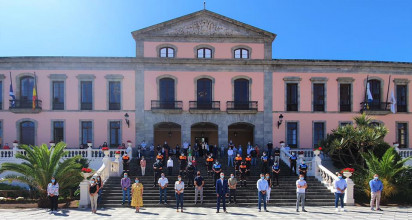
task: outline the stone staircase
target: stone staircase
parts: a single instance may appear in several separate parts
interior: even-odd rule
[[[295,183],[297,179],[296,175],[289,176],[290,171],[288,166],[281,162],[281,171],[279,179],[279,185],[272,188],[269,206],[294,206],[296,201],[296,188]],[[153,163],[153,159],[147,159],[146,175],[142,177],[138,161],[137,159],[132,159],[130,166],[130,171],[129,176],[134,183],[134,177],[138,176],[144,187],[144,193],[143,198],[145,207],[164,206],[158,204],[159,200],[159,190],[157,186],[153,188],[153,171],[151,168]],[[198,158],[197,168],[205,179],[204,197],[204,201],[203,205],[198,204],[194,205],[194,187],[187,187],[187,179],[183,178],[185,185],[184,200],[185,206],[193,206],[214,207],[216,204],[216,197],[213,178],[207,176],[205,163],[203,158]],[[259,162],[256,167],[252,165],[251,176],[247,177],[247,187],[242,187],[237,189],[237,204],[230,204],[229,206],[257,206],[257,193],[256,182],[259,178],[261,165]],[[332,193],[318,181],[313,177],[307,177],[308,188],[306,194],[306,205],[311,206],[319,206],[332,205],[334,201],[334,197]],[[105,184],[103,190],[101,206],[107,208],[118,207],[122,207],[122,191],[120,185],[121,177],[110,177]],[[174,183],[177,180],[178,168],[176,159],[174,159],[175,166],[173,172],[173,176],[165,176],[169,179],[168,196],[168,206],[172,207],[175,206]],[[234,167],[227,167],[227,160],[224,158],[219,160],[222,164],[226,179],[234,172]]]

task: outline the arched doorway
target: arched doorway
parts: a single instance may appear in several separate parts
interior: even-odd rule
[[[162,123],[155,124],[154,127],[154,144],[155,146],[160,145],[161,147],[164,143],[166,141],[171,148],[174,148],[177,144],[181,145],[182,144],[181,137],[181,125],[171,122],[160,122]]]
[[[254,140],[254,125],[249,123],[235,123],[228,126],[228,143],[231,139],[236,146],[242,145],[242,148],[243,152],[246,152],[246,148],[249,141],[253,146]]]
[[[35,146],[35,126],[34,122],[30,121],[24,121],[20,123],[20,143],[22,144]]]
[[[200,122],[202,123],[197,123],[192,125],[191,128],[191,143],[193,147],[195,143],[201,144],[199,143],[203,142],[207,142],[210,145],[217,145],[218,147],[218,125],[212,123],[206,122]]]

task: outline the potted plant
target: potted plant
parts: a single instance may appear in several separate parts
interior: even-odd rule
[[[14,140],[13,145],[14,148],[17,148],[18,147],[18,143],[20,143],[16,140]]]
[[[117,161],[120,157],[121,152],[120,151],[116,151],[115,153],[115,157]]]
[[[84,180],[85,180],[92,175],[92,169],[88,168],[82,168],[81,172],[82,170],[82,174],[84,178]]]
[[[50,147],[54,147],[55,145],[54,139],[53,141],[52,139],[49,143]]]
[[[399,143],[398,142],[394,142],[393,145],[396,150],[399,146]]]
[[[128,147],[131,147],[132,145],[132,144],[131,140],[128,140],[127,143]]]
[[[316,149],[315,147],[313,151],[315,156],[319,156],[320,152],[322,151],[322,147],[317,147]]]
[[[352,168],[345,168],[341,170],[341,172],[345,177],[349,178],[353,174],[355,170]]]
[[[109,156],[110,153],[109,148],[110,147],[102,147],[102,149],[101,149],[103,152],[105,156]]]
[[[89,139],[87,142],[87,146],[90,147],[92,147],[92,143]]]
[[[283,148],[285,147],[285,142],[284,141],[280,141],[279,143],[282,149]]]

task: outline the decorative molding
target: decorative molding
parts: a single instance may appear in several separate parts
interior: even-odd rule
[[[213,59],[215,56],[215,47],[212,46],[207,44],[201,44],[194,47],[194,58],[201,59]],[[198,55],[198,49],[202,49],[200,48],[206,48],[211,50],[211,58],[199,58]]]
[[[76,77],[77,79],[82,80],[93,80],[97,77],[95,75],[91,74],[78,74]]]
[[[107,74],[109,75],[105,75],[105,79],[110,80],[123,80],[124,78],[124,76],[120,74]]]
[[[238,45],[231,48],[232,59],[243,60],[248,60],[252,59],[252,48],[246,45]],[[234,55],[234,51],[238,49],[247,49],[248,51],[248,58],[235,58]]]
[[[175,45],[167,43],[163,44],[160,44],[156,46],[156,51],[158,59],[159,58],[176,58],[177,56],[178,49]],[[172,48],[174,50],[174,54],[173,57],[160,57],[160,49],[165,48],[167,47]]]
[[[284,77],[283,80],[289,82],[300,82],[302,79],[299,77]]]
[[[396,84],[399,85],[405,85],[409,84],[410,80],[403,78],[396,78],[392,81]]]
[[[340,83],[350,83],[354,82],[354,78],[350,77],[338,77],[336,80]]]
[[[328,78],[326,77],[311,77],[310,80],[312,82],[320,82],[324,83],[328,81]]]
[[[49,79],[54,80],[64,80],[68,78],[66,74],[50,74],[48,77]]]

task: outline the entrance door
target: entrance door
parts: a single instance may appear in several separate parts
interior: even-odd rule
[[[174,109],[175,107],[174,100],[175,102],[175,95],[174,80],[171,78],[164,78],[160,79],[160,95],[160,107],[164,109]]]
[[[212,107],[212,82],[211,80],[206,78],[202,78],[202,79],[197,80],[197,108],[200,109],[211,109]]]
[[[249,80],[245,79],[236,79],[234,85],[234,105],[235,109],[249,109]]]

